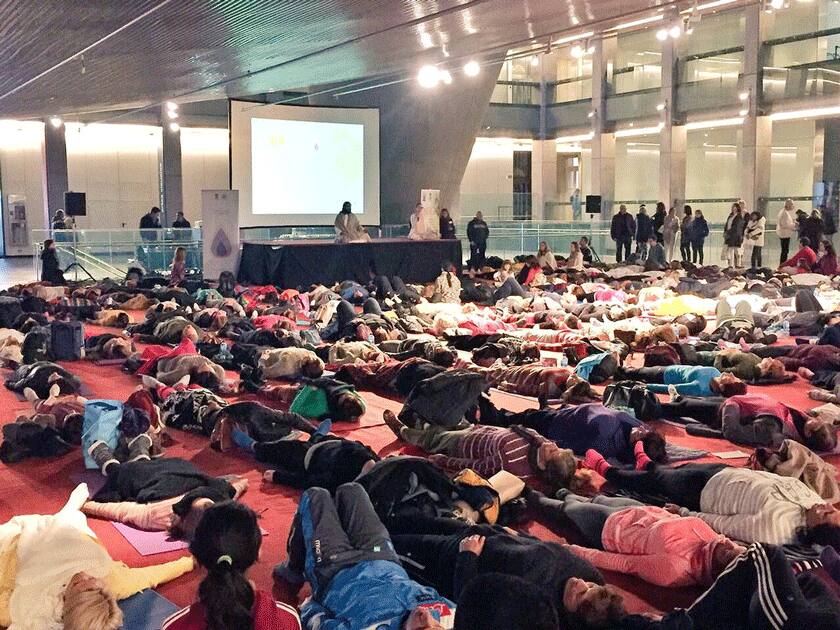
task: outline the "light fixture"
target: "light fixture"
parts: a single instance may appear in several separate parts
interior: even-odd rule
[[[669,35],[667,29],[661,29],[656,32],[656,37],[658,41],[663,42],[667,40]]]
[[[63,123],[61,118],[56,116],[54,116],[49,119],[50,124],[56,129],[61,127]]]
[[[179,115],[177,111],[173,110],[167,110],[167,115],[170,119],[174,119],[178,118]]]
[[[594,136],[594,132],[591,132],[584,134],[561,137],[556,138],[556,144],[566,144],[570,143],[586,141],[591,140]]]
[[[671,38],[675,39],[679,38],[682,34],[682,29],[681,25],[674,25],[669,29],[668,33]]]
[[[749,91],[744,91],[739,94],[739,99],[742,101],[747,101],[749,97]]]
[[[774,121],[792,120],[808,118],[816,118],[836,115],[840,115],[840,106],[831,106],[833,107],[814,108],[798,110],[777,112],[770,115],[770,119]]]
[[[656,110],[660,112],[664,111],[666,108],[666,103],[663,102],[656,105]]]
[[[743,117],[709,120],[690,122],[685,124],[686,130],[711,129],[710,128],[738,126],[742,125],[744,121]]]
[[[180,125],[176,122],[171,122],[169,125],[169,130],[173,133],[177,133],[180,129]]]
[[[621,30],[628,29],[647,24],[660,21],[664,19],[664,17],[661,13],[657,15],[651,16],[623,23],[606,30]]]
[[[697,5],[697,6],[681,11],[682,14],[686,14],[715,8],[736,2],[736,0],[714,0],[709,2]]]
[[[426,65],[421,67],[418,73],[417,79],[420,85],[425,88],[433,88],[440,82],[441,78],[440,73],[437,67],[433,65]]]
[[[166,101],[166,107],[169,111],[173,111],[178,109],[179,108],[178,104],[172,101],[168,101],[167,103]]]
[[[614,135],[617,137],[631,137],[649,135],[657,134],[661,132],[665,125],[661,123],[654,127],[636,128],[616,130]]]
[[[595,111],[593,110],[589,112],[588,111],[587,118],[592,119],[593,119],[595,115]]]
[[[570,53],[573,58],[579,59],[583,57],[585,53],[583,48],[580,44],[576,44],[570,48]]]
[[[739,116],[744,117],[745,117],[749,114],[749,110],[747,109],[743,109],[739,111]]]
[[[770,0],[769,4],[772,9],[778,10],[783,8],[784,4],[784,0]]]
[[[452,83],[452,76],[448,70],[440,70],[439,73],[440,80],[444,83],[448,85]]]
[[[550,43],[555,46],[569,43],[587,39],[595,35],[596,34],[592,31],[584,33],[563,37]]]
[[[533,55],[535,56],[532,56],[530,62],[531,66],[535,67],[539,65],[539,58],[537,55]]]
[[[478,62],[474,60],[471,60],[464,65],[463,69],[464,73],[468,76],[477,76],[480,72],[480,66]]]

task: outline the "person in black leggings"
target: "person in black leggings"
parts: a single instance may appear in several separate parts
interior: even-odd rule
[[[530,297],[531,294],[523,287],[515,277],[511,276],[506,279],[494,293],[493,297],[494,303],[512,296],[521,297]]]
[[[713,428],[719,428],[721,425],[720,410],[726,399],[718,398],[687,396],[682,396],[674,401],[661,403],[662,414],[663,418],[679,422],[685,417]]]
[[[669,501],[685,507],[692,511],[700,511],[700,499],[703,489],[712,477],[729,466],[725,464],[703,463],[690,463],[677,468],[669,468],[658,466],[650,466],[645,470],[626,470],[611,466],[604,472],[604,477],[616,486],[647,496],[665,496]]]

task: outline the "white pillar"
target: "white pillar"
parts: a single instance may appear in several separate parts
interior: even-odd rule
[[[761,19],[762,11],[759,3],[745,7],[745,39],[743,81],[740,93],[747,97],[742,102],[742,110],[746,113],[742,133],[742,153],[741,162],[742,198],[746,201],[748,210],[756,209],[766,215],[766,199],[769,195],[770,185],[770,163],[772,148],[772,121],[760,111],[759,104],[762,88],[762,67],[761,50],[762,36]]]
[[[538,220],[551,219],[550,213],[546,213],[546,203],[557,200],[558,183],[557,178],[557,155],[556,142],[552,140],[534,140],[532,150],[532,220]]]
[[[594,43],[592,70],[592,96],[593,118],[591,194],[602,196],[602,219],[608,219],[613,213],[613,204],[615,197],[615,136],[613,130],[607,125],[605,108],[607,91],[607,64],[610,50],[615,47],[615,37],[608,40],[598,39]]]
[[[670,38],[662,44],[661,82],[660,121],[661,126],[660,141],[660,156],[659,199],[665,203],[667,207],[676,207],[679,211],[685,200],[686,176],[686,154],[687,132],[685,126],[679,123],[675,109],[678,80],[676,42]]]

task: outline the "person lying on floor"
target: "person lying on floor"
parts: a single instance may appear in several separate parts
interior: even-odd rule
[[[283,378],[297,378],[301,377],[312,378],[318,378],[323,374],[324,363],[313,351],[302,348],[288,347],[290,348],[274,348],[264,351],[260,357],[258,367],[263,377],[268,379]]]
[[[480,368],[465,364],[464,368],[482,374],[490,386],[507,392],[534,397],[548,399],[562,398],[567,402],[589,402],[593,400],[599,400],[599,396],[592,390],[588,382],[574,375],[570,369],[529,364],[520,366],[494,366],[487,368]]]
[[[472,579],[462,590],[458,600],[459,604],[456,613],[455,622],[457,630],[484,630],[497,627],[509,630],[560,630],[560,623],[552,598],[544,588],[529,583],[522,578],[505,574],[491,572],[482,574]]]
[[[496,408],[487,396],[480,396],[479,401],[479,423],[483,425],[506,427],[519,425],[532,429],[557,444],[560,448],[571,449],[576,455],[583,456],[589,448],[594,449],[607,458],[615,458],[623,462],[633,462],[635,445],[640,442],[643,449],[652,460],[664,464],[667,460],[664,437],[631,414],[596,403],[562,406],[558,408],[545,407],[517,412]]]
[[[688,434],[709,437],[721,437],[737,444],[778,448],[785,439],[793,439],[817,451],[828,452],[833,451],[837,444],[837,429],[829,419],[817,417],[810,417],[766,394],[744,394],[718,400],[690,397],[681,397],[668,403],[662,403],[663,416],[670,419],[687,417],[706,426],[702,428],[687,427]]]
[[[174,356],[161,358],[157,363],[155,378],[162,384],[170,386],[185,380],[190,383],[215,391],[226,385],[224,368],[196,351],[192,354],[178,354]]]
[[[164,313],[161,317],[162,321],[156,322],[152,321],[143,324],[131,325],[126,328],[131,334],[138,334],[140,341],[146,343],[169,344],[177,344],[188,333],[194,341],[202,337],[204,331],[182,314]],[[151,327],[151,333],[144,332]]]
[[[755,345],[749,345],[749,352],[764,358],[776,358],[783,364],[785,369],[790,372],[798,372],[802,368],[806,369],[799,374],[804,378],[811,379],[817,374],[828,372],[834,373],[840,371],[840,348],[833,345],[819,345],[803,344],[799,345],[777,346]]]
[[[455,604],[438,594],[436,590],[413,581],[401,564],[387,530],[377,516],[366,492],[358,483],[348,483],[336,489],[335,500],[325,488],[310,488],[304,492],[297,509],[287,543],[288,559],[274,570],[275,580],[294,598],[305,581],[309,582],[313,594],[300,608],[302,621],[306,630],[339,630],[345,628],[376,628],[380,630],[440,630],[453,627]]]
[[[830,545],[840,549],[840,512],[797,479],[782,477],[771,473],[713,463],[691,463],[673,469],[655,465],[639,457],[636,470],[623,470],[610,465],[597,451],[589,450],[584,459],[584,466],[597,472],[618,487],[649,497],[664,497],[670,502],[665,508],[685,516],[697,516],[706,522],[716,531],[730,538],[746,542],[763,542],[773,544],[809,544]]]
[[[837,597],[819,577],[808,571],[795,574],[790,562],[780,547],[764,544],[752,544],[720,574],[713,584],[687,609],[674,611],[660,619],[645,615],[635,615],[625,619],[621,627],[627,630],[749,630],[769,628],[779,629],[830,628],[840,627],[840,606]]]
[[[314,487],[326,488],[332,493],[341,485],[352,481],[371,468],[379,459],[378,455],[363,443],[327,434],[331,425],[328,421],[306,441],[296,440],[276,440],[272,442],[258,442],[242,431],[234,429],[231,437],[234,443],[247,451],[253,452],[258,461],[276,467],[263,472],[264,481],[303,489]]]
[[[431,454],[428,458],[434,465],[454,474],[468,467],[484,478],[489,478],[503,469],[520,478],[536,476],[555,486],[568,486],[576,477],[577,462],[571,450],[559,448],[554,442],[525,427],[515,426],[509,428],[475,425],[459,429],[452,429],[426,424],[419,428],[407,427],[389,409],[383,413],[384,421],[399,439],[418,447]]]
[[[147,531],[170,530],[179,537],[190,537],[202,513],[212,503],[238,498],[248,487],[247,479],[236,477],[215,477],[204,473],[191,462],[178,458],[150,458],[152,440],[144,433],[130,442],[128,459],[121,463],[106,443],[99,441],[93,443],[87,450],[106,478],[106,483],[81,509],[87,515],[126,523]]]
[[[458,600],[464,587],[475,577],[491,572],[512,575],[523,578],[531,588],[540,588],[549,594],[560,619],[566,623],[563,627],[601,628],[611,627],[626,615],[621,596],[605,583],[603,576],[589,561],[571,552],[566,546],[553,542],[543,541],[526,534],[511,533],[505,528],[489,525],[472,525],[456,519],[417,516],[401,517],[389,525],[395,549],[414,579],[433,586],[443,595]]]
[[[698,337],[702,340],[707,340],[715,342],[722,340],[734,342],[742,340],[772,344],[776,341],[776,335],[767,334],[760,328],[756,326],[752,308],[746,300],[738,302],[733,310],[727,298],[722,298],[716,306],[716,329],[711,333],[701,332]]]
[[[323,376],[316,379],[305,379],[301,383],[269,385],[257,389],[256,393],[262,398],[277,401],[290,405],[289,410],[306,418],[320,421],[328,418],[334,421],[345,422],[358,422],[366,410],[366,403],[353,385],[330,377]]]
[[[749,382],[765,380],[782,380],[785,375],[785,369],[781,361],[769,357],[763,358],[753,353],[733,348],[728,348],[723,350],[711,351],[696,351],[696,365],[712,366],[722,373],[730,373],[742,380]]]
[[[418,357],[426,359],[444,367],[449,367],[454,364],[458,354],[436,339],[411,338],[402,340],[387,340],[379,343],[378,347],[390,357],[400,361],[414,357]]]
[[[424,359],[414,357],[401,362],[349,364],[343,365],[336,373],[336,378],[341,381],[351,383],[364,390],[378,390],[395,393],[402,397],[406,397],[417,383],[445,372],[445,368]]]
[[[77,394],[81,388],[81,380],[70,372],[55,363],[44,361],[40,361],[29,365],[20,365],[5,381],[6,388],[22,394],[27,388],[33,390],[39,399],[45,399],[49,397],[53,386],[58,386],[60,395]]]
[[[570,550],[601,569],[638,577],[650,583],[663,587],[708,586],[738,556],[745,551],[743,547],[716,533],[707,523],[696,517],[681,517],[658,507],[645,505],[633,499],[600,495],[590,498],[580,496],[565,490],[558,491],[558,499],[553,499],[526,487],[525,494],[529,507],[535,509],[538,516],[552,525],[561,525],[568,521],[574,524],[586,546],[570,545]]]
[[[616,380],[633,380],[646,383],[647,389],[656,393],[670,393],[672,397],[677,395],[694,396],[721,396],[726,397],[746,393],[747,385],[731,373],[722,373],[714,367],[675,365],[636,368],[619,368],[615,376]]]
[[[348,340],[349,341],[339,340],[328,345],[317,348],[316,353],[325,363],[331,366],[337,366],[357,362],[384,362],[389,360],[388,355],[370,341]]]
[[[135,345],[131,339],[124,336],[111,333],[104,333],[97,335],[85,338],[85,357],[91,360],[103,360],[127,358],[136,353]]]
[[[255,588],[245,574],[258,561],[263,537],[255,512],[243,504],[227,501],[209,507],[200,520],[189,550],[206,573],[198,588],[198,601],[172,615],[163,622],[161,630],[204,630],[249,628],[253,630],[301,630],[300,618],[295,607],[275,600],[272,594]]]
[[[0,527],[0,626],[52,630],[116,630],[122,626],[122,615],[116,601],[174,579],[194,569],[193,558],[186,557],[167,563],[140,568],[130,568],[121,562],[114,561],[89,527],[80,509],[89,496],[86,484],[79,484],[71,494],[65,506],[54,515],[29,515],[15,516]]]
[[[501,336],[494,341],[489,341],[472,350],[472,362],[482,367],[489,367],[499,360],[507,366],[519,366],[539,362],[541,355],[539,345],[533,342],[528,342],[516,337],[508,336]]]

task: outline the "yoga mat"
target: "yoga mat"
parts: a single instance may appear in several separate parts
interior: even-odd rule
[[[93,496],[106,484],[106,478],[97,470],[88,470],[83,472],[70,475],[75,485],[82,483],[86,483],[88,487],[89,493],[92,501]]]
[[[165,620],[179,610],[179,607],[153,590],[147,589],[119,602],[119,606],[123,613],[124,620],[122,626],[124,630],[159,630]]]
[[[150,532],[137,529],[125,524],[116,522],[111,522],[117,530],[135,549],[141,555],[146,556],[175,551],[188,548],[189,544],[187,541],[170,539],[168,532],[164,531]]]
[[[686,461],[701,458],[708,454],[708,451],[689,448],[670,443],[666,443],[666,452],[668,456],[668,461],[671,462]]]
[[[171,539],[167,531],[146,531],[134,528],[129,525],[117,522],[112,522],[112,524],[117,530],[135,549],[141,555],[146,556],[180,550],[188,548],[189,544],[187,541]],[[268,532],[261,528],[264,537]]]

